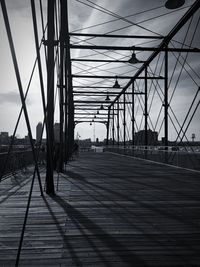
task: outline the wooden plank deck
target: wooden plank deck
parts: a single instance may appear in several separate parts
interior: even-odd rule
[[[83,153],[76,161],[72,161],[67,167],[67,173],[59,177],[59,188],[55,197],[46,196],[41,198],[37,181],[35,185],[23,245],[19,266],[120,266],[200,266],[200,177],[199,173],[184,170],[113,154],[109,153]],[[0,266],[14,266],[31,179],[29,174],[3,181],[0,185]]]

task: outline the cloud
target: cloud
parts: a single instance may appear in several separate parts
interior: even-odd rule
[[[26,85],[29,78],[35,56],[34,38],[32,26],[32,19],[30,1],[18,0],[6,0],[11,27],[15,43],[20,72],[23,85]],[[150,34],[149,32],[138,27],[134,26],[128,27],[132,24],[122,20],[117,20],[111,15],[106,14],[86,5],[88,1],[81,0],[82,3],[72,0],[68,0],[69,28],[70,32],[75,31],[89,33],[105,33],[116,30],[115,34],[126,34],[130,35],[137,34]],[[16,81],[4,26],[0,30],[1,39],[0,60],[1,77],[0,86],[1,89],[0,96],[1,119],[0,124],[6,129],[9,117],[9,124],[14,123],[14,117],[18,113],[14,111],[21,107],[21,100],[17,89],[7,91],[3,88],[16,88]],[[158,15],[166,14],[169,11],[164,8],[165,1],[151,0],[147,1],[141,0],[117,0],[113,1],[99,0],[91,0],[92,2],[101,6],[123,17],[153,8],[164,6],[162,8],[146,12],[136,16],[129,16],[127,20],[137,23]],[[175,94],[172,103],[171,103],[178,117],[182,121],[189,105],[192,100],[197,88],[187,73],[183,71]],[[170,31],[187,9],[183,9],[159,18],[141,23],[140,25],[154,31],[165,35]],[[34,130],[39,120],[42,120],[42,111],[41,98],[39,88],[39,84],[35,83],[32,87],[31,94],[27,101],[30,118]],[[125,46],[140,45],[145,40],[113,39],[95,38],[88,41],[97,45],[118,45]],[[131,75],[134,75],[135,69],[128,65],[122,68],[112,69],[120,66],[115,64],[107,66],[105,65],[101,66],[102,71],[92,70],[94,74],[105,74],[106,68],[110,69],[107,73],[113,72],[113,75],[121,74],[130,68]],[[93,127],[85,123],[77,126],[76,131],[79,131],[82,138],[93,137]],[[188,55],[188,61],[198,74],[199,62],[199,56],[195,54]],[[106,55],[116,58],[120,58],[124,56],[130,57],[132,51],[111,51]],[[162,101],[155,97],[152,109],[151,116],[156,119]],[[96,129],[96,137],[104,138],[105,132],[105,125],[95,125]],[[96,53],[89,51],[72,50],[72,57],[85,56]],[[179,63],[174,74],[173,82],[169,90],[169,98],[171,93],[180,72],[181,67]],[[182,42],[184,38],[187,27],[186,24],[173,39]],[[169,52],[169,77],[171,74],[176,60],[173,55]],[[196,22],[198,18],[197,14],[190,29],[186,43],[189,44],[194,28]],[[39,5],[39,1],[35,1],[38,21],[38,28],[41,32],[41,26]],[[137,53],[139,59],[146,60],[150,53]],[[44,19],[46,23],[47,1],[42,1],[43,5]],[[198,33],[196,35],[192,46],[199,47]],[[195,127],[199,129],[198,116],[194,120],[194,129],[191,130],[195,132]],[[187,65],[185,66],[198,83],[200,81]],[[160,40],[152,43],[145,44],[145,46],[157,46]],[[90,68],[76,63],[74,65],[82,68],[86,71]],[[186,0],[185,6],[192,4],[195,0]],[[102,53],[95,57],[101,59],[106,58]],[[83,28],[92,26],[97,24],[101,24],[101,26],[84,29]],[[150,65],[154,70],[157,59]],[[77,42],[79,39],[71,37],[71,42]],[[79,82],[89,85],[89,83],[86,79]],[[0,19],[3,25],[2,13],[0,11]],[[182,45],[172,42],[177,48]],[[143,112],[140,113],[137,119],[141,119]],[[78,69],[73,67],[72,70],[74,73]],[[38,80],[38,73],[33,79]],[[163,91],[163,84],[160,80],[161,88]],[[104,23],[114,19],[115,21],[108,23]],[[23,127],[19,131],[25,133]],[[158,65],[161,66],[162,56]],[[160,69],[159,67],[156,73],[159,73]],[[81,37],[82,41],[87,38]],[[96,66],[93,62],[91,66]],[[111,85],[112,80],[108,80]],[[116,31],[121,28],[124,29]],[[185,112],[182,111],[183,107]]]

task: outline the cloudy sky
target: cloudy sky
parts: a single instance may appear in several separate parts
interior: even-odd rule
[[[166,35],[195,1],[186,0],[184,7],[172,12],[164,7],[165,1],[159,0],[113,0],[109,1],[103,0],[79,0],[68,0],[69,12],[69,32],[126,34],[129,35]],[[173,79],[169,87],[169,100],[172,96],[170,114],[173,123],[169,125],[170,130],[169,139],[176,139],[176,133],[173,124],[178,128],[178,123],[182,124],[192,101],[199,86],[199,54],[189,54],[183,69],[180,63],[176,63],[177,56],[180,62],[184,62],[185,53],[180,55],[170,53],[169,58],[169,78],[173,73]],[[35,52],[30,1],[26,0],[6,0],[7,8],[16,50],[24,92],[27,87],[36,56]],[[0,131],[7,131],[12,134],[21,106],[14,70],[10,53],[2,13],[0,9],[0,71],[1,75],[0,84]],[[75,61],[72,69],[74,74],[89,75],[125,75],[132,76],[142,64],[137,65],[109,63],[92,63]],[[162,122],[163,118],[163,110],[159,118],[158,116],[162,103],[163,82],[159,82],[155,90],[156,81],[153,85],[151,80],[148,84],[149,90],[149,106],[150,112],[149,127],[160,131],[159,137],[163,136]],[[43,120],[41,96],[37,69],[36,67],[27,100],[27,106],[34,136],[37,123]],[[71,43],[80,44],[108,45],[141,46],[157,46],[161,40],[153,40],[149,43],[144,43],[150,40],[138,39],[111,39],[78,37],[71,37]],[[200,47],[198,36],[199,26],[196,34],[192,37],[200,15],[199,10],[191,21],[175,36],[171,46],[180,47],[183,41],[193,47]],[[128,60],[133,51],[106,51],[74,50],[70,53],[72,58],[111,59],[119,59]],[[89,122],[77,125],[76,130],[82,138],[94,138],[94,130],[97,138],[104,139],[106,134],[105,127],[102,123],[90,126]],[[91,79],[73,79],[73,86],[107,86],[112,87],[114,79],[105,80]],[[188,131],[188,138],[191,139],[191,134],[195,133],[198,140],[200,140],[200,131],[199,120],[200,112],[198,108]],[[162,54],[150,64],[149,73],[155,72],[155,75],[163,75],[163,56]],[[136,121],[137,127],[142,129],[143,121],[142,98],[135,99]],[[28,133],[22,117],[17,133],[21,138]],[[42,37],[39,1],[35,1],[36,5],[40,39]],[[137,52],[137,57],[144,62],[149,56],[151,52]],[[136,83],[136,90],[144,91],[144,85],[142,81]],[[46,23],[46,1],[42,1],[44,18]],[[89,100],[102,100],[106,97],[98,97],[90,96]],[[129,80],[118,80],[123,87]],[[58,112],[56,107],[55,114],[55,121],[59,120]],[[45,63],[43,65],[44,80],[46,85]],[[199,95],[194,104],[191,114],[199,100]],[[85,98],[76,96],[75,99],[84,100]],[[127,122],[131,121],[127,111]],[[93,119],[88,113],[87,118]],[[44,55],[42,51],[42,58],[44,63]],[[158,67],[155,66],[158,61]],[[188,32],[186,37],[187,28]]]

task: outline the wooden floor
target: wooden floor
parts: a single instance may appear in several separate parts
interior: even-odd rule
[[[113,154],[109,153],[84,153],[76,161],[72,161],[67,167],[66,174],[59,177],[59,187],[55,197],[46,196],[41,198],[37,181],[35,182],[33,195],[20,260],[19,266],[107,266],[119,267],[128,266],[190,266],[200,266],[200,177],[199,173],[184,170]],[[14,266],[31,180],[30,172],[25,174],[13,177],[0,183],[0,267]],[[55,174],[55,184],[58,178]]]

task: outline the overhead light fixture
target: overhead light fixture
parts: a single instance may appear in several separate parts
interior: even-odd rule
[[[185,4],[185,0],[169,0],[165,3],[165,7],[168,9],[175,9],[179,8]]]
[[[120,86],[117,79],[117,75],[116,77],[115,84],[114,83],[113,88],[120,88]]]
[[[134,51],[133,52],[131,57],[128,61],[128,63],[132,64],[136,64],[142,62],[140,61],[136,58],[136,55]]]
[[[103,104],[101,104],[100,109],[100,110],[104,110],[104,108]]]
[[[108,91],[107,90],[107,95],[105,99],[105,101],[110,101],[110,99]]]

